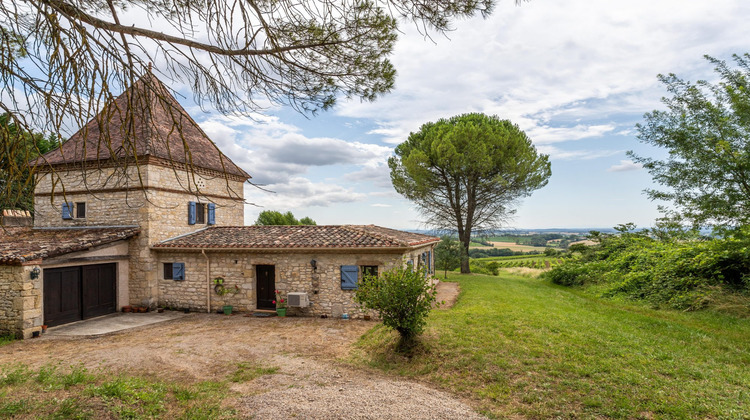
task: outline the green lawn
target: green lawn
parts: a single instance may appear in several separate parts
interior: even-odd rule
[[[353,363],[423,380],[471,398],[482,413],[498,417],[644,418],[750,418],[750,320],[709,313],[689,313],[650,310],[644,307],[601,300],[570,289],[555,286],[538,279],[508,275],[494,276],[450,274],[449,279],[460,283],[462,290],[458,303],[451,309],[432,311],[422,348],[409,357],[395,355],[391,352],[397,336],[384,328],[376,328],[362,339],[353,357]]]

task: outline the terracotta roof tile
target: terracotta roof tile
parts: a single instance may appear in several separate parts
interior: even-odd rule
[[[103,227],[81,228],[38,229],[27,227],[8,227],[4,229],[0,228],[0,265],[11,265],[39,259],[49,258],[72,252],[80,251],[101,245],[132,237],[139,233],[139,227]]]
[[[149,156],[180,164],[185,164],[229,174],[248,179],[249,175],[224,155],[157,78],[151,74],[147,74],[105,107],[100,113],[58,148],[31,163],[44,166],[44,158],[51,165],[73,164]]]
[[[168,248],[238,248],[253,249],[276,248],[280,249],[313,248],[405,248],[437,242],[439,238],[421,234],[406,232],[370,225],[312,226],[299,225],[295,226],[256,226],[210,227],[194,233],[167,240],[153,246],[157,249]]]

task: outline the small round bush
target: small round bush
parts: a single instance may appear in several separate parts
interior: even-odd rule
[[[402,344],[410,344],[418,335],[422,333],[426,324],[426,319],[436,299],[436,288],[425,275],[424,270],[413,270],[399,267],[383,272],[379,277],[367,277],[360,283],[353,299],[363,308],[377,311],[384,324],[400,333]]]

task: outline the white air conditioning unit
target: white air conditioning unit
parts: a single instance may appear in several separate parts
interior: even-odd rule
[[[291,292],[287,294],[288,307],[308,307],[309,303],[308,294],[303,292]]]

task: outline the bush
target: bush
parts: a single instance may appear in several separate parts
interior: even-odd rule
[[[618,295],[633,299],[645,300],[657,305],[664,305],[678,309],[691,310],[703,308],[712,300],[711,295],[717,292],[744,293],[750,289],[750,239],[740,234],[722,239],[680,238],[676,240],[658,240],[649,236],[647,232],[634,233],[626,232],[622,234],[603,237],[599,245],[587,248],[580,258],[567,260],[546,273],[545,277],[554,283],[567,286],[584,286],[596,283],[604,285],[602,295],[612,297]]]
[[[436,300],[436,287],[426,278],[424,270],[412,270],[399,267],[384,272],[378,277],[368,277],[360,283],[353,299],[363,308],[377,311],[385,326],[392,328],[400,334],[401,339],[400,348],[410,347],[414,339],[423,332],[428,314]]]

